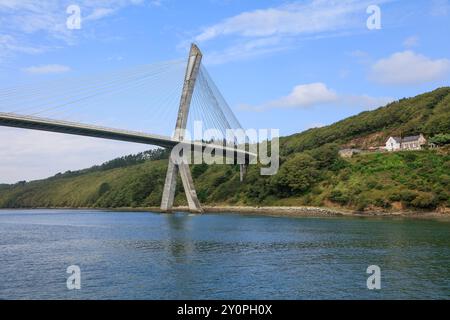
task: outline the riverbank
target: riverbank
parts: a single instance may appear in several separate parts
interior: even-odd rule
[[[440,218],[450,220],[450,214],[447,210],[442,212],[436,211],[427,212],[411,211],[395,211],[391,212],[379,211],[366,211],[362,212],[350,210],[320,207],[296,206],[289,207],[285,206],[265,206],[261,207],[249,206],[202,206],[205,213],[239,214],[261,216],[293,217],[393,217],[416,218]],[[65,207],[38,207],[36,208],[18,208],[12,209],[4,208],[0,208],[0,210],[15,210],[56,209],[79,210],[118,211],[127,212],[148,212],[165,213],[158,207],[128,207],[106,208],[78,207],[79,208]],[[173,208],[173,212],[191,212],[187,206],[182,206]]]
[[[350,210],[318,207],[285,207],[281,206],[265,207],[228,206],[227,207],[217,206],[205,206],[203,208],[205,212],[233,213],[248,214],[274,216],[297,217],[377,217],[400,217],[423,218],[446,218],[450,219],[450,214],[437,212],[426,212],[408,211],[394,212],[372,211],[359,212]]]
[[[259,207],[253,206],[202,206],[205,213],[241,214],[250,215],[276,216],[283,217],[397,217],[420,218],[446,218],[450,219],[450,212],[443,213],[436,211],[427,212],[413,211],[394,211],[390,212],[373,210],[361,212],[352,210],[321,207],[297,206],[263,206]],[[116,208],[112,210],[117,211],[148,211],[164,213],[159,207],[148,207],[146,208]],[[174,212],[191,212],[187,206],[180,206],[173,209]],[[108,208],[107,211],[112,209]]]

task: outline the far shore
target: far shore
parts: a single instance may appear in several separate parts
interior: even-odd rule
[[[409,211],[390,212],[380,211],[366,211],[362,212],[343,209],[328,208],[320,207],[295,206],[290,207],[284,206],[264,206],[260,207],[252,206],[202,206],[205,213],[241,214],[258,216],[256,215],[283,217],[393,217],[416,218],[439,218],[450,219],[450,214],[448,211],[444,212],[433,211],[429,212]],[[44,209],[88,210],[109,211],[140,212],[146,212],[165,213],[158,207],[131,207],[103,208],[81,207],[77,208],[67,207],[38,207],[34,208],[0,208],[0,210],[21,210]],[[190,211],[187,206],[173,207],[172,212],[184,212],[189,213]]]

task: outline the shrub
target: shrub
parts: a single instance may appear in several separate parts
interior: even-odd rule
[[[271,194],[271,182],[269,178],[262,178],[251,182],[248,186],[246,193],[247,197],[248,197],[252,200],[256,200],[260,202],[265,199],[265,198]]]
[[[228,181],[230,178],[231,177],[227,174],[228,172],[226,174],[220,175],[213,181],[213,187],[217,187]]]
[[[427,193],[420,193],[411,203],[411,205],[417,208],[426,209],[431,209],[435,208],[437,203],[435,198],[433,194]]]
[[[406,152],[402,153],[402,155],[405,161],[409,162],[413,162],[417,159],[417,155],[415,153],[411,152]]]
[[[347,194],[344,193],[340,190],[336,190],[336,189],[332,191],[329,197],[330,200],[337,203],[342,204],[346,204],[349,202],[350,198]]]
[[[386,199],[380,198],[376,198],[374,201],[374,205],[378,207],[384,208],[388,208],[392,206],[391,205]]]
[[[398,201],[402,200],[402,198],[401,194],[397,192],[394,192],[390,194],[388,198],[391,201]]]
[[[356,201],[356,210],[359,211],[364,211],[367,206],[368,206],[369,202],[365,197],[358,197]]]
[[[208,167],[209,166],[205,163],[201,163],[203,164],[197,164],[193,166],[192,167],[192,176],[195,180],[197,178],[207,171]]]
[[[378,182],[374,180],[371,180],[367,181],[367,187],[369,190],[376,189],[378,186]]]
[[[414,192],[410,190],[404,190],[400,192],[400,199],[408,203],[412,201],[416,198],[417,194]]]
[[[104,182],[99,186],[98,191],[98,195],[101,196],[108,192],[111,188],[111,187],[108,183]]]
[[[129,187],[129,189],[133,206],[138,206],[142,205],[146,197],[150,195],[150,193],[154,190],[155,186],[155,180],[151,174],[147,174],[136,177],[132,184]]]
[[[438,134],[434,136],[428,141],[431,143],[433,143],[440,146],[450,144],[450,134]]]
[[[450,185],[450,176],[446,174],[441,174],[443,175],[440,175],[439,179],[441,184],[445,186],[446,186]]]
[[[321,169],[326,168],[331,169],[341,159],[338,154],[339,148],[338,144],[331,143],[333,144],[327,144],[316,149],[314,149],[309,152],[316,161],[317,167]],[[340,165],[339,167],[332,169],[340,169]]]

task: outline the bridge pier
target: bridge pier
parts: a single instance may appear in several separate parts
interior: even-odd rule
[[[170,211],[173,205],[176,188],[176,181],[178,173],[178,168],[169,156],[169,160],[168,167],[165,182],[163,192],[161,206],[161,210],[166,211]]]
[[[169,161],[163,193],[162,197],[161,208],[162,211],[171,211],[173,206],[174,199],[176,188],[178,171],[180,174],[190,211],[197,212],[203,212],[201,205],[198,199],[189,166],[190,165],[182,161],[182,162],[178,164],[174,162],[171,154]],[[197,76],[199,72],[202,56],[202,54],[199,49],[195,44],[192,44],[189,55],[182,94],[175,129],[174,138],[181,142],[184,138],[184,132],[186,128],[190,105],[194,89]]]
[[[243,182],[244,180],[245,175],[247,171],[247,165],[245,164],[241,164],[240,167],[240,182]]]
[[[198,199],[188,163],[183,163],[178,165],[173,162],[170,158],[168,166],[161,204],[161,210],[168,212],[172,210],[173,206],[177,182],[178,171],[181,177],[187,200],[189,209],[190,211],[199,213],[203,212],[200,202]]]

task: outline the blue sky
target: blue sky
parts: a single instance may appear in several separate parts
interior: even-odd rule
[[[279,128],[282,136],[314,127],[330,124],[351,115],[383,105],[392,100],[415,95],[450,83],[450,2],[446,0],[327,1],[323,0],[277,1],[200,0],[196,1],[166,0],[88,0],[54,1],[0,0],[0,88],[27,82],[39,82],[60,77],[74,77],[116,70],[159,61],[186,57],[190,42],[196,42],[203,51],[205,65],[245,128]],[[85,167],[123,154],[145,150],[145,146],[13,129],[0,128],[0,148],[6,156],[0,157],[0,183],[39,178],[62,171]],[[66,8],[73,3],[81,8],[81,30],[68,30]],[[366,23],[370,15],[366,11],[370,5],[377,5],[381,11],[381,29],[369,30]]]

